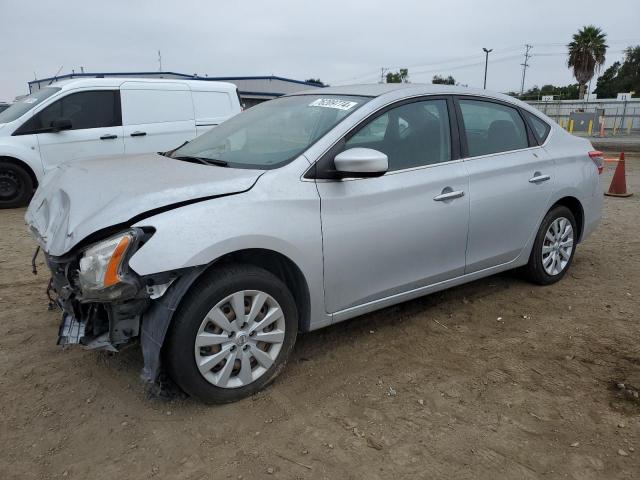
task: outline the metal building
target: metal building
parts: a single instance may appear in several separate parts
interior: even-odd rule
[[[314,88],[322,88],[319,84],[275,76],[212,77],[193,75],[171,72],[136,72],[96,73],[73,73],[48,78],[38,79],[28,82],[29,92],[34,92],[45,86],[50,85],[58,81],[74,78],[85,78],[89,77],[98,78],[111,77],[134,78],[155,78],[215,81],[223,81],[232,83],[237,86],[242,101],[245,107],[250,107],[259,103],[287,94]]]

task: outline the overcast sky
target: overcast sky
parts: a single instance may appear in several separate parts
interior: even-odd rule
[[[199,1],[69,0],[62,2],[18,0],[0,0],[0,100],[9,100],[28,91],[27,82],[33,79],[53,76],[62,67],[61,73],[79,72],[81,65],[88,72],[157,71],[158,67],[157,51],[162,50],[162,70],[213,76],[277,75],[297,79],[318,78],[331,84],[378,82],[381,67],[393,68],[408,67],[411,81],[429,83],[434,74],[453,75],[460,83],[481,87],[484,73],[484,47],[495,49],[489,56],[488,88],[499,91],[519,90],[525,42],[533,45],[525,88],[546,83],[567,84],[573,81],[566,64],[566,45],[577,28],[594,23],[608,34],[607,66],[622,57],[622,50],[631,44],[640,44],[640,0],[595,1],[503,0],[490,1],[458,0],[433,1],[377,0],[348,1],[344,0]]]

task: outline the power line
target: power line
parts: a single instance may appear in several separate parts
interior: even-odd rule
[[[533,47],[529,44],[525,44],[526,51],[525,52],[525,59],[523,64],[520,64],[523,66],[522,77],[521,88],[520,95],[522,95],[524,91],[525,78],[526,74],[526,70],[529,65],[528,64],[528,59],[532,56],[528,53]]]
[[[418,67],[418,70],[412,70],[412,75],[427,73],[436,73],[445,70],[455,70],[477,66],[484,65],[484,61],[455,65],[456,63],[478,58],[478,54],[451,58],[447,60],[409,64],[405,64],[400,67],[385,67],[385,72],[399,68],[409,68],[413,69]],[[349,83],[357,81],[372,80],[379,78],[381,70],[377,69],[355,76],[338,80],[331,82],[334,84],[340,84]],[[544,43],[538,43],[528,44],[529,49],[536,47],[566,47],[567,42],[546,42]],[[492,53],[496,54],[507,53],[522,48],[519,46],[512,46],[495,49]],[[630,39],[608,40],[609,45],[638,42],[640,43],[640,39]],[[547,52],[534,55],[537,56],[565,56],[566,52]],[[493,57],[492,63],[508,60],[521,56],[519,55],[500,58]],[[525,62],[529,68],[528,60],[532,55],[525,54]],[[607,53],[624,53],[624,49],[620,52],[611,50]],[[523,77],[525,76],[526,67],[522,63],[523,69]],[[425,70],[424,67],[433,67]]]

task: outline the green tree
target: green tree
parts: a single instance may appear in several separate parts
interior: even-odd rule
[[[409,83],[409,76],[408,69],[401,68],[398,72],[388,72],[386,75],[386,83]]]
[[[622,80],[621,85],[624,91],[632,91],[639,95],[640,91],[640,46],[636,46],[634,47],[628,47],[625,52],[625,60],[620,69],[619,74]]]
[[[319,79],[316,79],[313,78],[305,80],[306,83],[309,83],[314,84],[320,86],[329,86],[325,84]]]
[[[447,78],[438,75],[434,75],[432,79],[432,84],[434,84],[455,85],[456,83],[455,79],[450,74]]]
[[[539,100],[544,95],[553,95],[556,100],[567,100],[578,99],[579,93],[579,84],[573,84],[565,86],[555,86],[550,84],[546,84],[541,87],[535,86],[526,91],[521,95],[515,92],[509,92],[508,95],[519,98],[523,100]]]
[[[618,73],[621,66],[620,62],[616,61],[613,65],[606,69],[602,76],[598,77],[596,88],[594,91],[601,98],[614,98],[619,90],[619,85]]]
[[[625,56],[622,63],[616,62],[604,72],[602,76],[598,78],[596,92],[602,98],[614,98],[617,93],[626,92],[633,92],[640,93],[640,46],[630,46],[625,51]]]
[[[573,69],[573,74],[579,85],[579,99],[584,98],[585,90],[587,84],[593,77],[596,71],[599,71],[605,61],[605,55],[607,46],[605,42],[606,38],[606,34],[599,28],[592,25],[584,27],[574,34],[571,42],[567,45],[568,49],[568,59],[567,64],[569,68]]]

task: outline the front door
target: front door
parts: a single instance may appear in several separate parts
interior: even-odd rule
[[[468,178],[463,162],[457,159],[457,148],[452,148],[449,109],[452,104],[445,99],[411,101],[386,110],[371,120],[345,139],[345,149],[359,147],[373,148],[388,155],[390,169],[384,176],[373,178],[317,182],[321,202],[326,310],[331,313],[462,275],[464,271],[469,211]]]
[[[114,90],[96,90],[72,93],[58,100],[38,113],[31,121],[40,128],[35,129],[45,132],[36,134],[45,172],[64,162],[95,156],[123,154],[124,150],[123,133],[120,112],[120,101],[118,91]],[[70,120],[71,128],[57,132],[46,132],[52,123],[61,120]]]

